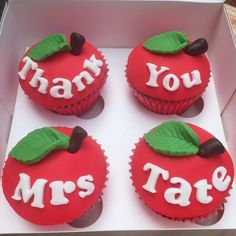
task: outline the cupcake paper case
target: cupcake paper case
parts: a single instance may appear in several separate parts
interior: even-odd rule
[[[106,158],[102,149],[83,129],[79,127],[72,128],[58,127],[53,128],[45,127],[33,131],[23,138],[11,151],[3,169],[2,182],[3,192],[7,201],[17,214],[29,222],[40,225],[56,225],[70,222],[78,218],[88,211],[96,202],[102,194],[107,178],[107,167]]]
[[[230,155],[220,142],[208,132],[197,126],[179,121],[168,121],[158,126],[147,133],[139,141],[136,145],[131,158],[131,178],[134,187],[137,193],[147,206],[157,213],[168,218],[176,220],[194,220],[209,216],[221,207],[229,193],[234,179],[234,167]]]
[[[195,100],[201,96],[208,84],[210,77],[210,68],[208,60],[205,54],[208,48],[208,44],[206,40],[201,38],[193,42],[190,42],[189,38],[184,34],[180,32],[167,32],[148,39],[142,44],[140,44],[132,50],[129,56],[126,71],[126,76],[129,84],[138,100],[147,108],[152,111],[161,114],[179,114],[185,111]]]
[[[20,84],[23,90],[28,97],[37,103],[54,112],[64,115],[76,115],[81,114],[89,110],[95,103],[106,80],[108,70],[107,65],[102,55],[94,46],[87,42],[83,36],[73,32],[69,38],[62,34],[56,34],[50,35],[30,48],[25,54],[20,62],[18,74]]]

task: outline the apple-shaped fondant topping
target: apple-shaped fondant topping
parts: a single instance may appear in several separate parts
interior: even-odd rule
[[[168,121],[158,126],[146,134],[137,144],[133,152],[131,164],[131,178],[136,191],[139,195],[150,208],[156,212],[169,218],[177,220],[196,219],[196,217],[205,217],[217,210],[225,200],[228,195],[234,179],[234,170],[232,161],[228,152],[223,148],[220,142],[216,142],[214,137],[204,130],[196,126],[179,121]],[[203,158],[208,155],[210,158]],[[200,156],[203,152],[204,156]]]
[[[188,47],[189,41],[185,34],[178,32],[167,32],[154,37],[137,46],[129,55],[126,73],[128,81],[132,88],[135,89],[135,94],[142,104],[151,110],[166,114],[183,112],[196,99],[200,96],[207,86],[210,78],[210,67],[207,57],[203,54],[196,56],[190,56],[184,52],[184,48]]]
[[[67,38],[62,34],[57,34],[51,35],[35,45],[26,52],[20,63],[18,72],[20,84],[26,94],[33,100],[48,109],[56,112],[60,114],[70,115],[74,114],[78,115],[83,113],[90,109],[95,103],[106,80],[107,76],[107,65],[101,53],[92,45],[88,42],[85,42],[84,36],[74,32]]]
[[[2,181],[3,191],[7,200],[16,213],[30,222],[40,225],[54,225],[66,223],[78,218],[86,212],[96,201],[101,195],[105,184],[107,171],[107,166],[103,150],[100,147],[91,137],[85,135],[85,133],[79,126],[73,130],[69,128],[57,127],[55,128],[43,128],[34,131],[21,140],[11,152],[6,162],[3,172]],[[79,149],[76,153],[74,148],[78,142]],[[73,153],[68,151],[71,143]],[[78,138],[80,133],[83,138]],[[74,141],[69,141],[71,137]]]

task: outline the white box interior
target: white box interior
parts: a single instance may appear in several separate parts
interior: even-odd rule
[[[77,229],[67,225],[44,227],[33,225],[20,218],[9,206],[0,190],[0,233],[24,233],[62,231],[90,232],[99,231],[135,231],[173,229],[236,229],[236,224],[233,216],[236,209],[236,197],[235,188],[231,192],[231,197],[225,207],[225,214],[219,222],[211,226],[199,226],[195,224],[170,221],[154,213],[140,201],[132,186],[129,177],[129,157],[135,144],[143,133],[165,120],[177,119],[196,124],[206,129],[213,134],[225,144],[224,133],[220,115],[222,112],[228,147],[232,153],[236,154],[232,141],[236,134],[236,129],[233,125],[234,97],[236,71],[234,65],[236,61],[235,47],[222,3],[196,3],[169,1],[87,1],[45,0],[37,1],[20,0],[11,1],[7,10],[0,38],[0,69],[1,73],[0,100],[0,110],[2,117],[0,125],[1,133],[0,144],[2,157],[0,161],[2,167],[8,137],[10,124],[12,124],[8,144],[7,153],[25,134],[38,127],[59,125],[70,126],[80,125],[86,129],[90,135],[96,138],[105,150],[110,166],[109,180],[103,196],[103,211],[101,217],[92,225],[83,229]],[[18,87],[17,78],[17,70],[18,62],[26,47],[50,33],[61,32],[68,34],[73,31],[82,32],[88,40],[101,49],[109,65],[109,77],[102,92],[105,105],[103,112],[95,118],[88,120],[72,116],[62,116],[54,114],[35,104],[28,99]],[[204,37],[208,39],[210,47],[208,53],[214,77],[203,96],[204,108],[200,114],[191,118],[185,118],[177,116],[164,116],[155,114],[140,106],[133,97],[126,81],[124,71],[130,49],[138,43],[155,34],[169,30],[176,30],[185,32],[192,38]]]

